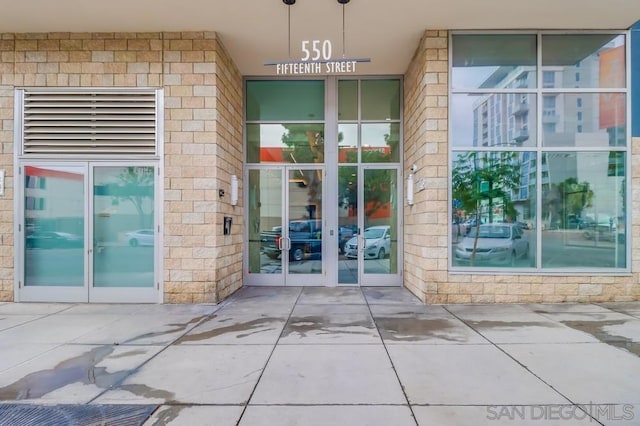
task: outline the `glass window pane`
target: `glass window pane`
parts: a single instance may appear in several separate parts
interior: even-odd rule
[[[543,35],[542,40],[542,64],[544,68],[544,88],[624,88],[626,84],[626,52],[624,35],[608,34],[571,34],[569,35]]]
[[[361,120],[400,120],[400,114],[401,92],[400,80],[395,79],[393,80],[365,80],[361,81]]]
[[[324,80],[311,81],[291,80],[265,80],[263,81],[246,81],[246,113],[247,121],[305,121],[324,120]]]
[[[338,246],[340,255],[338,261],[338,282],[341,284],[358,284],[358,262],[359,252],[357,248],[358,242],[358,168],[355,166],[341,166],[338,170],[338,219],[339,223],[338,232]]]
[[[246,124],[247,140],[247,162],[252,163],[324,163],[324,126],[320,124]]]
[[[254,274],[264,273],[269,274],[282,274],[281,242],[282,232],[282,172],[278,170],[249,170],[249,178],[248,219],[249,247],[248,272]]]
[[[83,167],[25,166],[25,209],[24,213],[25,227],[25,286],[65,286],[82,287],[84,283],[84,201],[85,194],[84,183],[85,176]]]
[[[347,120],[358,120],[358,84],[357,80],[342,80],[338,82],[338,121]]]
[[[502,88],[536,88],[536,35],[503,35],[453,35],[452,40],[452,85],[453,89]]]
[[[396,274],[398,269],[398,222],[396,202],[397,198],[397,169],[364,169],[364,230],[363,234],[364,240],[364,248],[361,252],[364,259],[364,274]],[[352,251],[348,248],[347,256]]]
[[[536,168],[536,154],[532,152],[458,152],[454,154],[452,173],[452,203],[455,216],[452,243],[452,265],[458,267],[523,268],[532,268],[536,266],[536,188],[535,184]]]
[[[373,124],[361,124],[361,131],[362,133],[361,146],[362,163],[376,163],[399,162],[400,152],[400,123],[375,123]]]
[[[323,274],[322,250],[323,196],[322,171],[319,169],[297,168],[288,172],[288,190],[289,240],[290,244],[288,260],[289,274]]]
[[[155,178],[154,167],[95,167],[94,172],[93,205],[94,213],[94,249],[93,258],[95,287],[154,287],[154,251],[156,246],[154,212],[154,182]]]
[[[456,94],[451,96],[451,134],[453,147],[533,146],[537,145],[536,118],[537,114],[536,95],[523,93],[499,93],[495,94]]]
[[[623,268],[627,266],[626,255],[625,207],[626,201],[625,152],[613,151],[609,152],[556,152],[543,154],[542,197],[542,267],[547,268]]]
[[[588,147],[626,146],[626,95],[622,93],[578,93],[576,94],[543,94],[542,121],[543,129],[542,142],[545,147]]]
[[[358,124],[339,124],[339,131],[338,138],[339,142],[338,146],[339,154],[339,163],[356,163],[358,160]]]

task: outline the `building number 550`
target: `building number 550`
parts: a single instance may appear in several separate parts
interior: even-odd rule
[[[301,59],[303,61],[309,61],[307,60],[316,61],[321,58],[326,61],[328,61],[331,59],[332,51],[332,45],[330,40],[303,40],[301,50],[302,48],[303,55]]]

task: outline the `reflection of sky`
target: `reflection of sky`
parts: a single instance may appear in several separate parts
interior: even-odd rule
[[[473,105],[479,95],[473,95],[457,94],[452,97],[451,119],[452,127],[452,146],[473,146]]]
[[[51,166],[41,167],[35,166],[42,169],[43,169],[63,172],[80,175],[84,175],[84,167],[78,166]]]
[[[499,68],[498,66],[485,66],[483,67],[478,66],[474,67],[454,67],[452,70],[452,84],[454,88],[459,89],[465,88],[470,89],[479,88],[481,84]]]
[[[279,124],[275,124],[271,125],[260,125],[260,147],[282,147],[282,135],[286,133],[286,130],[284,126]]]
[[[479,95],[474,96],[455,94],[452,99],[451,117],[453,144],[455,146],[473,146],[473,104]],[[470,89],[477,89],[500,67],[496,66],[485,66],[483,67],[454,67],[452,70],[452,84],[454,88],[459,89],[463,88]]]

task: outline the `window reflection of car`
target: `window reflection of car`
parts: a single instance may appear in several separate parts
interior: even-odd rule
[[[27,248],[43,248],[47,249],[54,248],[76,248],[83,247],[84,243],[84,239],[83,236],[65,232],[51,231],[35,231],[30,233],[26,236],[25,243]]]
[[[608,240],[612,241],[617,240],[624,243],[624,230],[622,229],[618,231],[618,219],[607,215],[600,215],[595,218],[592,216],[586,216],[582,227],[584,238],[590,240],[598,239],[601,240]]]
[[[293,220],[289,222],[289,260],[297,262],[302,261],[307,259],[316,260],[321,258],[322,252],[322,219],[317,219],[305,220]],[[282,239],[282,226],[274,226],[271,231],[261,231],[260,235],[261,247],[261,251],[267,256],[272,259],[276,259],[281,255]]]
[[[373,226],[365,229],[364,234],[365,242],[364,259],[371,259],[375,258],[380,259],[384,259],[390,252],[390,226]],[[351,258],[358,258],[358,236],[353,236],[345,245],[345,256]]]
[[[475,264],[501,264],[512,265],[516,259],[523,258],[527,258],[529,254],[529,243],[524,236],[520,227],[515,224],[507,223],[492,223],[480,225],[478,229],[471,229],[468,234],[457,246],[455,250],[455,257],[459,262],[466,263],[470,262],[472,255],[477,231],[478,233],[475,258]]]
[[[340,226],[338,233],[339,236],[338,241],[339,253],[344,254],[345,252],[345,246],[348,241],[356,234],[355,227],[349,226]]]
[[[133,231],[125,233],[129,245],[133,247],[142,246],[154,246],[154,229],[140,229]]]

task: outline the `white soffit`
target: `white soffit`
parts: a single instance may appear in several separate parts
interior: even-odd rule
[[[213,31],[217,33],[243,75],[272,75],[276,71],[271,67],[264,67],[263,62],[289,59],[287,6],[280,0],[56,0],[0,0],[0,29],[6,33],[45,32],[110,32]],[[479,30],[484,29],[601,29],[626,30],[640,18],[640,0],[450,0],[446,1],[424,0],[352,0],[344,7],[346,27],[346,56],[352,58],[371,58],[372,62],[358,65],[358,74],[404,74],[421,37],[427,29]],[[334,57],[342,57],[342,6],[335,0],[298,0],[291,8],[291,59],[301,59],[301,40],[332,40]]]

